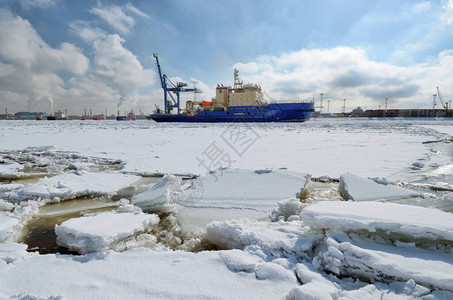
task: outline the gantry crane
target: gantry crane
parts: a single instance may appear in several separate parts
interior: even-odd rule
[[[437,89],[439,100],[444,109],[447,110],[449,109],[449,105],[447,101],[444,101],[444,100],[441,95],[440,92],[439,88],[437,86]]]
[[[153,55],[156,60],[156,63],[159,74],[161,85],[164,91],[164,97],[165,113],[169,114],[173,108],[177,108],[177,113],[180,114],[180,92],[190,92],[201,93],[201,90],[195,88],[193,89],[185,88],[187,85],[187,83],[181,82],[177,82],[176,85],[164,74],[162,74],[161,68],[159,63],[158,56],[155,52]],[[169,95],[171,102],[167,99]],[[173,95],[173,94],[176,94],[176,100]]]

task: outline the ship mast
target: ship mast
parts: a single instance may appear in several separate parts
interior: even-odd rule
[[[243,82],[239,80],[239,76],[238,74],[239,72],[235,67],[234,72],[234,89],[241,89],[243,86]]]

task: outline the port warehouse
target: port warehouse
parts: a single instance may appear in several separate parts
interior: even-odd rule
[[[352,112],[346,113],[322,113],[316,112],[313,117],[354,117],[377,118],[453,118],[453,110],[439,109],[406,109],[368,110],[363,111],[361,108],[355,108]]]
[[[413,117],[418,118],[429,117],[427,118],[438,117],[446,117],[450,118],[453,117],[453,110],[437,109],[390,109],[386,110],[367,110],[360,114],[354,115],[352,111],[351,116],[364,117],[377,117],[375,118],[384,117],[395,117],[408,118]]]

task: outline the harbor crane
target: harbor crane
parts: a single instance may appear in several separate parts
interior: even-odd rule
[[[201,93],[202,91],[196,88],[191,89],[187,88],[187,83],[183,82],[178,82],[175,84],[164,74],[162,74],[161,68],[159,63],[158,56],[155,52],[153,55],[155,59],[162,87],[164,91],[164,95],[165,113],[169,114],[173,108],[177,108],[177,113],[180,114],[180,93],[184,92],[188,92]],[[176,94],[176,100],[175,98],[173,94]],[[171,101],[168,99],[170,97]]]
[[[439,88],[437,86],[437,89],[439,100],[444,109],[447,110],[449,109],[449,105],[448,101],[445,100],[445,102],[442,96],[441,95]]]

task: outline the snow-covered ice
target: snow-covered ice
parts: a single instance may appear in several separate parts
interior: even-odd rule
[[[83,254],[94,252],[103,252],[112,249],[117,249],[118,244],[127,240],[148,232],[160,221],[157,215],[141,213],[124,213],[106,212],[93,216],[88,216],[70,219],[55,227],[55,232],[57,236],[57,243],[60,245]]]
[[[277,206],[277,202],[284,199],[298,196],[298,195],[304,187],[307,177],[307,173],[298,173],[281,170],[259,170],[255,171],[235,169],[226,169],[201,176],[190,183],[185,187],[183,195],[178,200],[178,204],[188,207],[229,209],[245,209],[258,211],[269,212]]]
[[[366,230],[370,232],[375,232],[379,230],[407,235],[416,238],[425,238],[435,240],[448,240],[453,241],[453,214],[434,209],[425,208],[416,206],[391,203],[371,202],[335,201],[323,201],[304,208],[301,213],[301,217],[304,224],[309,225],[315,228],[349,231],[353,231]]]
[[[307,227],[303,227],[300,222],[296,222],[289,224],[285,224],[242,220],[242,221],[231,220],[233,221],[217,221],[210,223],[207,227],[207,238],[215,244],[227,249],[243,249],[249,246],[259,247],[259,251],[267,255],[278,257],[288,257],[292,255],[303,256],[307,257],[306,253],[312,252],[316,240],[322,239],[320,235],[309,233]]]
[[[198,253],[192,253],[177,251],[160,251],[145,249],[135,249],[121,253],[109,252],[101,254],[95,253],[79,257],[60,255],[39,255],[23,251],[9,252],[9,264],[0,262],[0,296],[8,297],[22,293],[26,293],[35,297],[62,297],[68,299],[223,299],[282,299],[290,289],[297,286],[295,274],[276,264],[264,262],[245,252],[236,252],[234,256],[223,251],[210,251]],[[256,266],[244,269],[239,266],[239,262],[256,260]]]
[[[19,225],[20,221],[20,218],[11,213],[2,213],[4,214],[0,214],[0,242],[11,240],[15,232],[15,227]]]
[[[18,150],[33,147],[53,145],[56,151],[65,151],[76,152],[86,156],[121,160],[125,162],[124,170],[128,172],[186,174],[204,174],[209,170],[225,167],[254,170],[286,168],[291,171],[310,174],[316,177],[326,175],[335,178],[347,172],[366,177],[385,177],[393,180],[399,178],[399,173],[423,156],[431,154],[429,150],[422,142],[434,139],[434,131],[424,127],[414,126],[414,122],[399,121],[337,120],[314,119],[302,124],[162,124],[143,121],[123,123],[113,121],[101,122],[83,121],[74,121],[53,123],[45,122],[38,124],[32,121],[1,121],[0,135],[6,138],[0,140],[0,151]],[[216,148],[225,160],[221,161],[211,161],[208,154]],[[233,138],[241,134],[250,141],[247,148],[241,147],[242,140]]]
[[[60,122],[0,121],[0,240],[0,298],[39,299],[209,298],[228,299],[452,299],[453,215],[440,210],[415,206],[446,208],[453,185],[451,120],[380,120],[314,119],[302,124],[158,124],[153,122],[77,121]],[[82,253],[96,252],[79,256],[26,252],[27,245],[14,243],[29,220],[38,213],[38,207],[49,203],[95,195],[126,197],[117,211],[90,214],[64,222],[56,228],[59,242]],[[170,249],[197,249],[196,242],[219,250],[193,253]],[[165,175],[154,185],[138,175]],[[159,223],[157,216],[143,213],[137,206],[153,211],[163,211]],[[336,186],[355,201],[331,201],[340,198]],[[314,196],[309,194],[323,188],[323,178],[329,178],[328,188]],[[47,204],[43,210],[44,217],[52,216],[52,208]],[[195,179],[186,180],[190,174],[199,176]],[[400,189],[394,182],[411,189]]]
[[[112,195],[122,189],[128,187],[139,179],[140,177],[132,175],[127,175],[119,173],[94,173],[83,171],[74,171],[76,172],[66,173],[48,178],[44,178],[33,184],[27,186],[21,189],[15,190],[5,196],[11,201],[18,202],[30,199],[43,199],[48,202],[58,200],[56,201],[72,199],[79,197],[98,195]]]
[[[385,282],[394,281],[406,281],[412,279],[419,284],[428,287],[453,292],[453,256],[449,254],[437,253],[420,249],[408,247],[397,247],[372,243],[368,243],[361,241],[352,241],[342,236],[338,239],[327,237],[324,243],[327,249],[321,252],[314,260],[323,268],[341,276],[350,276]]]
[[[377,182],[371,179],[361,177],[351,174],[342,174],[340,177],[340,184],[339,186],[340,192],[346,200],[363,201],[392,200],[419,197],[418,193],[411,190],[389,184],[385,184],[381,182]]]
[[[170,174],[166,174],[157,184],[153,185],[144,191],[135,195],[132,199],[130,203],[137,205],[143,209],[165,211],[174,209],[173,205],[177,198],[182,192],[181,181],[178,177]]]

